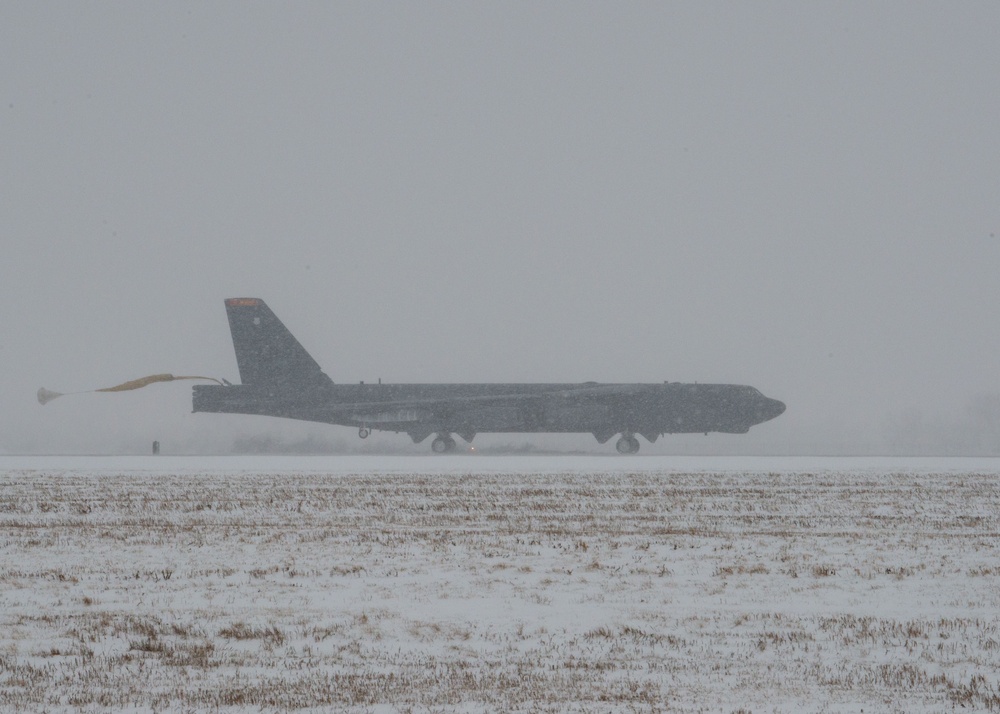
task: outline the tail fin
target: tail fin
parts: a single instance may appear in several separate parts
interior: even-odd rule
[[[291,388],[331,382],[315,361],[260,298],[229,298],[225,303],[241,380],[244,385],[268,385]]]

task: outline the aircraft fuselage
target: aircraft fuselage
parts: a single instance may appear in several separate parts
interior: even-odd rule
[[[243,385],[197,385],[193,392],[193,411],[264,415],[356,427],[363,439],[374,429],[405,432],[417,443],[435,433],[434,451],[451,451],[455,446],[451,433],[470,441],[478,433],[592,433],[601,444],[621,433],[617,446],[622,453],[634,453],[640,447],[634,433],[653,441],[665,433],[746,433],[751,426],[776,418],[786,406],[747,385],[682,383],[641,384],[557,383],[448,384],[335,384],[260,298],[231,298],[225,302]]]
[[[783,403],[766,397],[753,387],[743,385],[666,383],[662,384],[516,383],[508,384],[333,384],[288,392],[277,386],[229,386],[199,385],[194,388],[194,412],[222,412],[265,415],[354,427],[410,433],[417,442],[438,431],[461,434],[541,432],[594,434],[601,443],[617,433],[638,433],[653,441],[659,435],[677,433],[746,433],[750,427],[778,416],[784,409]]]

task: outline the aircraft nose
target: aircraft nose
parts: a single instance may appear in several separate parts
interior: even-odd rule
[[[773,419],[784,413],[786,406],[784,403],[775,399],[765,398],[758,408],[758,414],[761,422]]]

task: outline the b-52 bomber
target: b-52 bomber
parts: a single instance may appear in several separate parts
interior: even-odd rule
[[[786,405],[745,385],[669,383],[657,384],[542,383],[448,384],[335,384],[260,298],[229,298],[225,302],[242,385],[200,385],[193,387],[193,411],[262,415],[356,427],[361,438],[367,438],[373,429],[407,433],[416,444],[435,434],[430,448],[438,454],[456,450],[455,433],[469,443],[479,433],[592,433],[602,445],[618,434],[617,451],[626,455],[639,451],[638,433],[652,443],[661,435],[676,433],[746,433],[750,427],[782,415]]]

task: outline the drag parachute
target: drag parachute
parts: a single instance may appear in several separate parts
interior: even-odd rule
[[[181,380],[204,380],[211,381],[221,384],[219,380],[210,377],[198,376],[177,376],[167,373],[162,374],[156,374],[124,382],[115,386],[79,392],[63,393],[52,391],[43,387],[38,390],[37,397],[40,404],[44,405],[58,397],[70,394],[79,394],[101,392],[118,392],[138,389],[154,383]]]

